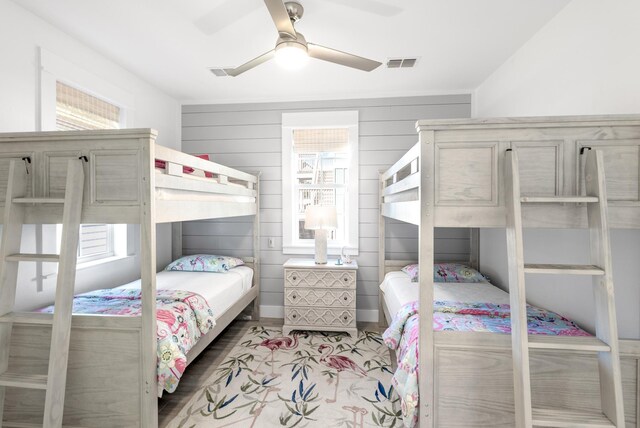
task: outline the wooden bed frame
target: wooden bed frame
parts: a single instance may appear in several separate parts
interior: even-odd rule
[[[504,154],[509,147],[519,150],[522,193],[539,196],[583,195],[583,146],[601,150],[604,154],[611,228],[640,229],[640,116],[593,116],[589,117],[557,117],[418,121],[419,141],[401,159],[380,176],[380,224],[379,279],[409,262],[385,260],[384,217],[419,225],[420,301],[420,427],[515,427],[512,360],[510,336],[487,333],[450,332],[434,332],[432,327],[433,299],[434,227],[505,227],[505,203],[503,186]],[[531,354],[533,400],[542,406],[594,411],[600,410],[600,392],[596,357],[575,351],[559,354],[533,350]],[[627,427],[640,427],[640,381],[640,341],[620,340]],[[583,228],[587,226],[585,208],[560,204],[523,207],[524,227]],[[381,291],[379,309],[389,321],[389,311]],[[470,264],[478,265],[477,242],[472,247]]]
[[[0,177],[6,177],[10,161],[24,161],[30,176],[28,197],[57,197],[64,193],[67,160],[86,156],[82,223],[140,223],[140,240],[142,315],[138,317],[83,315],[73,315],[64,416],[64,426],[107,427],[155,427],[158,420],[157,394],[156,275],[156,224],[172,222],[173,256],[180,257],[182,244],[181,221],[253,215],[254,255],[244,261],[254,270],[252,287],[234,304],[218,317],[216,326],[196,344],[187,356],[190,364],[234,318],[251,304],[253,318],[259,318],[260,273],[259,216],[259,177],[155,144],[156,132],[149,129],[112,130],[0,134]],[[27,325],[16,322],[13,329],[9,364],[12,371],[47,373],[51,325]],[[5,421],[41,424],[45,391],[13,389],[5,398]],[[49,207],[44,210],[35,204],[26,214],[31,223],[61,223],[62,210]],[[200,178],[183,172],[183,166],[213,173],[213,179]],[[155,159],[166,161],[166,167],[161,173],[155,170]],[[4,201],[6,181],[0,178],[0,201]],[[40,314],[44,321],[51,318],[52,314]]]

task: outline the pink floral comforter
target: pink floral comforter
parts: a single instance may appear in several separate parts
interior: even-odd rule
[[[186,367],[187,359],[186,355],[202,336],[210,331],[215,324],[215,318],[212,310],[204,298],[192,292],[176,290],[157,290],[157,307],[158,363],[158,396],[161,396],[164,390],[171,393],[175,390]],[[137,289],[104,289],[82,294],[74,297],[73,313],[82,314],[98,314],[124,316],[140,316],[142,311],[141,290]],[[54,307],[50,306],[39,311],[53,313]]]
[[[400,397],[404,426],[412,428],[418,425],[418,367],[419,356],[418,345],[419,325],[418,302],[411,302],[400,309],[383,335],[384,340],[388,347],[396,351],[398,367],[391,380]],[[433,331],[489,332],[510,334],[511,330],[510,317],[510,306],[487,303],[468,303],[438,301],[434,303]],[[573,322],[553,312],[531,306],[527,307],[529,334],[572,336],[590,336]]]

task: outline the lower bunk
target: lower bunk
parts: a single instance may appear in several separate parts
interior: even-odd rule
[[[434,386],[434,427],[515,427],[513,380],[508,294],[491,284],[470,268],[440,264],[434,268],[434,277],[438,271],[445,276],[434,282],[434,372],[420,375],[433,376]],[[575,343],[575,349],[561,353],[540,349],[531,349],[532,394],[534,405],[552,409],[569,409],[596,414],[600,412],[600,393],[597,354],[583,350],[592,343],[591,337],[569,320],[546,310],[531,307],[529,311],[529,334],[544,335],[547,343],[550,335],[565,343]],[[417,315],[414,315],[419,292],[418,284],[410,279],[411,269],[407,269],[409,274],[398,270],[407,262],[387,262],[389,268],[381,287],[381,305],[390,328],[385,332],[386,343],[396,350],[398,366],[394,377],[401,400],[405,426],[412,427],[417,426],[417,411],[419,399],[417,384]],[[626,419],[627,427],[638,427],[640,352],[639,341],[620,340]]]
[[[141,414],[145,412],[143,390],[152,391],[160,396],[179,388],[178,382],[190,363],[239,315],[259,297],[259,287],[253,271],[254,259],[245,259],[245,265],[236,267],[225,273],[161,271],[157,275],[158,385],[143,385],[142,324],[139,280],[110,290],[100,290],[75,296],[64,413],[64,426],[87,427],[141,426]],[[9,363],[11,372],[28,373],[36,377],[47,374],[52,315],[49,307],[23,316],[42,320],[40,325],[20,323],[19,316],[14,322]],[[11,423],[26,424],[41,424],[45,391],[9,388],[5,397],[4,426],[11,427]]]

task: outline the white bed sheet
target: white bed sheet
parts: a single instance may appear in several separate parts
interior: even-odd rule
[[[509,304],[509,294],[488,282],[482,283],[434,283],[434,300],[445,301],[453,301],[466,303],[485,302],[483,303],[505,304]],[[394,271],[387,274],[379,288],[384,292],[384,298],[391,315],[393,317],[401,307],[408,303],[419,299],[419,287],[418,283],[412,283],[409,277],[406,273],[399,271]]]
[[[200,272],[166,271],[158,272],[156,282],[157,289],[184,290],[199,294],[205,298],[213,310],[217,320],[225,311],[242,297],[251,287],[253,275],[253,270],[246,266],[239,266],[226,273]],[[140,288],[140,279],[117,288]]]

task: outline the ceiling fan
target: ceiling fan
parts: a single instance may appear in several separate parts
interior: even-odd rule
[[[294,69],[301,68],[310,57],[365,71],[371,71],[382,64],[373,60],[307,42],[304,36],[295,30],[294,24],[302,18],[304,11],[303,5],[295,1],[284,2],[280,0],[264,0],[276,27],[279,35],[274,49],[234,69],[223,69],[228,76],[235,77],[275,57],[276,61],[285,68]]]

